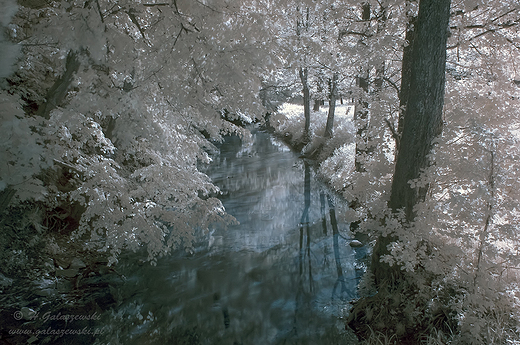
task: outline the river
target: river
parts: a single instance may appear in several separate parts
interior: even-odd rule
[[[258,129],[253,129],[251,141],[242,142],[238,137],[229,137],[219,146],[220,153],[205,171],[222,191],[221,199],[228,213],[234,216],[240,224],[214,227],[191,253],[181,252],[166,258],[159,259],[155,267],[145,263],[120,263],[118,270],[126,279],[116,292],[118,304],[101,318],[107,330],[97,343],[155,344],[356,344],[355,337],[345,329],[345,319],[349,301],[356,297],[356,286],[364,270],[361,262],[366,249],[350,247],[349,219],[340,218],[346,205],[331,194],[324,185],[315,180],[311,166],[270,135]]]

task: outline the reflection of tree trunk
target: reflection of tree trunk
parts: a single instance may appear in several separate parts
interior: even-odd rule
[[[293,334],[297,336],[297,314],[304,309],[302,305],[305,301],[306,295],[304,285],[305,280],[304,277],[305,269],[304,271],[305,255],[308,255],[309,292],[313,292],[313,284],[310,245],[310,233],[309,218],[310,200],[311,202],[310,193],[310,183],[311,179],[310,172],[310,165],[304,161],[305,172],[304,179],[304,208],[299,226],[300,235],[299,240],[299,254],[298,258],[299,268],[299,272],[298,287],[296,295],[295,317],[294,320],[295,325],[293,329]],[[305,234],[307,238],[304,247],[304,240]]]
[[[310,228],[309,224],[306,225],[307,239],[307,254],[308,264],[309,284],[309,292],[313,292],[313,283],[312,270],[311,253],[310,242],[311,244]]]
[[[333,134],[334,119],[335,113],[335,109],[337,94],[337,87],[338,73],[334,73],[331,82],[330,92],[329,99],[329,108],[324,137],[327,138],[332,138]]]
[[[310,197],[310,167],[309,163],[305,162],[304,163],[305,170],[304,185],[304,210],[300,221],[301,225],[307,224],[309,223],[309,219]]]
[[[333,298],[335,295],[339,284],[341,286],[339,295],[342,299],[348,292],[348,291],[343,273],[340,256],[339,249],[339,232],[336,215],[335,214],[335,207],[332,198],[329,196],[327,196],[329,208],[330,220],[333,232],[333,242],[334,254],[336,265],[337,274],[338,276],[333,289]]]
[[[300,223],[300,259],[301,257],[300,266],[300,274],[303,274],[303,259],[306,253],[308,260],[308,271],[309,277],[310,291],[312,291],[312,286],[313,282],[312,275],[312,268],[310,250],[310,229],[309,222],[310,196],[310,165],[306,162],[304,162],[305,169],[304,186],[304,209]],[[306,230],[306,249],[303,248],[303,226]]]
[[[325,194],[326,193],[322,192],[320,194],[320,212],[322,219],[322,223],[323,233],[326,237],[327,233],[327,228],[325,210]]]
[[[305,254],[303,245],[304,233],[304,226],[302,222],[300,225],[299,249],[299,261],[298,259],[299,265],[299,270],[300,278],[303,274],[303,270],[304,254]]]
[[[307,245],[310,246],[309,241],[309,220],[310,198],[310,165],[306,162],[304,162],[305,169],[304,186],[304,208],[300,222],[300,258],[299,262],[300,266],[300,275],[303,274],[303,261],[305,253],[305,248],[303,247],[304,231],[304,226],[307,230]]]

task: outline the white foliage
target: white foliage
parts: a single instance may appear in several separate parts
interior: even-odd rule
[[[21,7],[12,24],[17,40],[27,44],[26,55],[12,83],[11,94],[2,93],[2,133],[11,133],[1,143],[4,163],[0,168],[2,188],[16,188],[18,201],[29,199],[45,200],[49,209],[66,203],[84,207],[74,238],[110,254],[110,263],[117,263],[117,256],[123,248],[136,249],[145,244],[152,260],[182,245],[189,247],[195,239],[193,230],[206,230],[211,223],[231,220],[225,214],[221,202],[209,196],[219,191],[196,167],[199,160],[208,161],[209,157],[203,149],[213,147],[201,133],[219,141],[223,134],[237,133],[246,138],[248,132],[222,118],[223,109],[248,123],[262,113],[256,94],[259,87],[258,69],[260,58],[254,45],[228,40],[236,36],[235,27],[248,24],[235,22],[231,29],[220,14],[198,3],[180,3],[180,13],[175,7],[147,7],[134,2],[99,1],[93,4],[72,1],[50,3],[40,8]],[[66,97],[52,110],[48,119],[28,114],[22,108],[20,97],[38,104],[44,103],[65,72],[65,55],[75,50],[81,67],[71,78]],[[44,176],[46,185],[34,178]]]
[[[330,183],[336,190],[342,190],[346,188],[349,183],[349,179],[354,169],[355,149],[355,144],[345,144],[339,148],[335,149],[333,155],[325,160],[320,165],[319,173],[331,180]]]

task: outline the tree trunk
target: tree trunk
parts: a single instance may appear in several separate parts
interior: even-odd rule
[[[314,99],[314,102],[313,111],[318,112],[320,110],[321,100],[316,99],[315,101]]]
[[[367,138],[368,126],[368,108],[369,104],[365,98],[367,97],[369,88],[369,71],[365,71],[367,68],[363,68],[357,79],[357,85],[364,91],[362,96],[358,101],[358,107],[356,107],[354,114],[354,121],[359,123],[355,124],[359,126],[356,133],[358,142],[356,145],[355,158],[355,168],[356,172],[364,172],[365,170],[362,162],[365,160],[361,157],[367,152],[368,136]],[[365,30],[369,29],[371,17],[371,8],[370,3],[366,2],[361,3],[362,13],[362,20],[367,22],[367,26]]]
[[[400,106],[398,124],[396,132],[397,136],[396,141],[395,157],[397,158],[404,124],[404,113],[407,106],[410,93],[410,89],[411,69],[413,65],[412,48],[415,41],[415,33],[414,26],[417,19],[416,17],[410,17],[406,33],[405,40],[408,45],[403,48],[402,69],[402,74],[401,85],[399,93]]]
[[[414,217],[413,207],[425,197],[426,187],[418,190],[410,188],[409,181],[419,177],[421,170],[428,165],[428,155],[432,147],[432,142],[442,131],[442,112],[444,97],[447,31],[450,6],[450,0],[420,0],[419,11],[415,27],[415,39],[411,48],[409,64],[402,70],[407,96],[403,119],[403,130],[392,185],[389,206],[394,212],[404,208],[406,222],[412,221]],[[379,237],[373,250],[371,269],[374,276],[375,287],[378,291],[376,295],[364,298],[355,302],[349,317],[348,325],[362,337],[374,332],[391,331],[386,322],[392,318],[395,325],[397,319],[407,328],[400,331],[394,329],[398,341],[406,339],[407,343],[419,343],[420,334],[417,328],[423,321],[419,320],[411,322],[407,319],[409,315],[404,304],[396,304],[390,309],[381,308],[381,305],[392,305],[396,295],[413,297],[418,292],[414,290],[413,280],[407,280],[405,274],[399,265],[390,266],[380,260],[383,256],[389,254],[388,245],[397,238],[393,236]],[[415,308],[429,308],[417,300]],[[410,85],[406,86],[407,77]],[[379,313],[374,317],[374,313]]]
[[[313,111],[318,112],[320,109],[320,105],[321,107],[324,103],[325,102],[321,99],[315,99],[314,102]],[[323,91],[323,82],[321,77],[319,77],[317,83],[317,95],[321,95]]]
[[[328,114],[325,131],[324,136],[326,138],[332,138],[333,134],[334,119],[337,94],[337,87],[338,73],[334,73],[331,81],[331,85],[329,99],[329,107]]]
[[[308,72],[307,68],[300,67],[299,74],[303,89],[303,96],[304,116],[305,120],[303,138],[303,144],[306,144],[310,142],[310,136],[309,132],[310,128],[310,92],[308,82]]]
[[[404,87],[408,89],[403,96],[407,98],[403,116],[403,129],[392,185],[389,206],[394,212],[404,208],[407,223],[412,221],[415,215],[413,209],[416,204],[425,198],[427,187],[416,189],[410,187],[409,181],[419,177],[422,169],[428,167],[428,155],[431,150],[433,140],[442,133],[442,113],[444,101],[446,50],[450,4],[450,0],[421,0],[417,20],[415,24],[415,36],[409,57],[409,63],[402,71],[402,81],[409,80],[409,85]],[[373,254],[372,268],[377,283],[382,281],[396,279],[400,274],[400,269],[380,262],[381,257],[388,253],[387,247],[394,238],[388,237],[380,237],[377,242]]]
[[[368,137],[368,108],[369,104],[365,98],[367,97],[369,88],[369,77],[368,72],[365,76],[361,76],[357,78],[357,83],[360,88],[364,91],[362,96],[358,101],[358,106],[356,106],[353,120],[358,123],[355,124],[359,126],[356,133],[358,142],[356,145],[355,162],[355,168],[357,172],[364,172],[365,170],[362,161],[363,161],[362,156],[367,153]]]

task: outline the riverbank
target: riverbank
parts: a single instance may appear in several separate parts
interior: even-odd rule
[[[271,133],[284,142],[296,152],[300,153],[303,157],[310,160],[315,168],[321,180],[329,185],[340,194],[348,185],[349,178],[354,168],[355,142],[354,104],[337,104],[334,125],[334,134],[332,138],[324,138],[328,107],[323,105],[319,111],[311,111],[310,140],[307,144],[303,143],[304,123],[302,105],[293,103],[283,103],[278,110],[270,115],[267,126]]]

